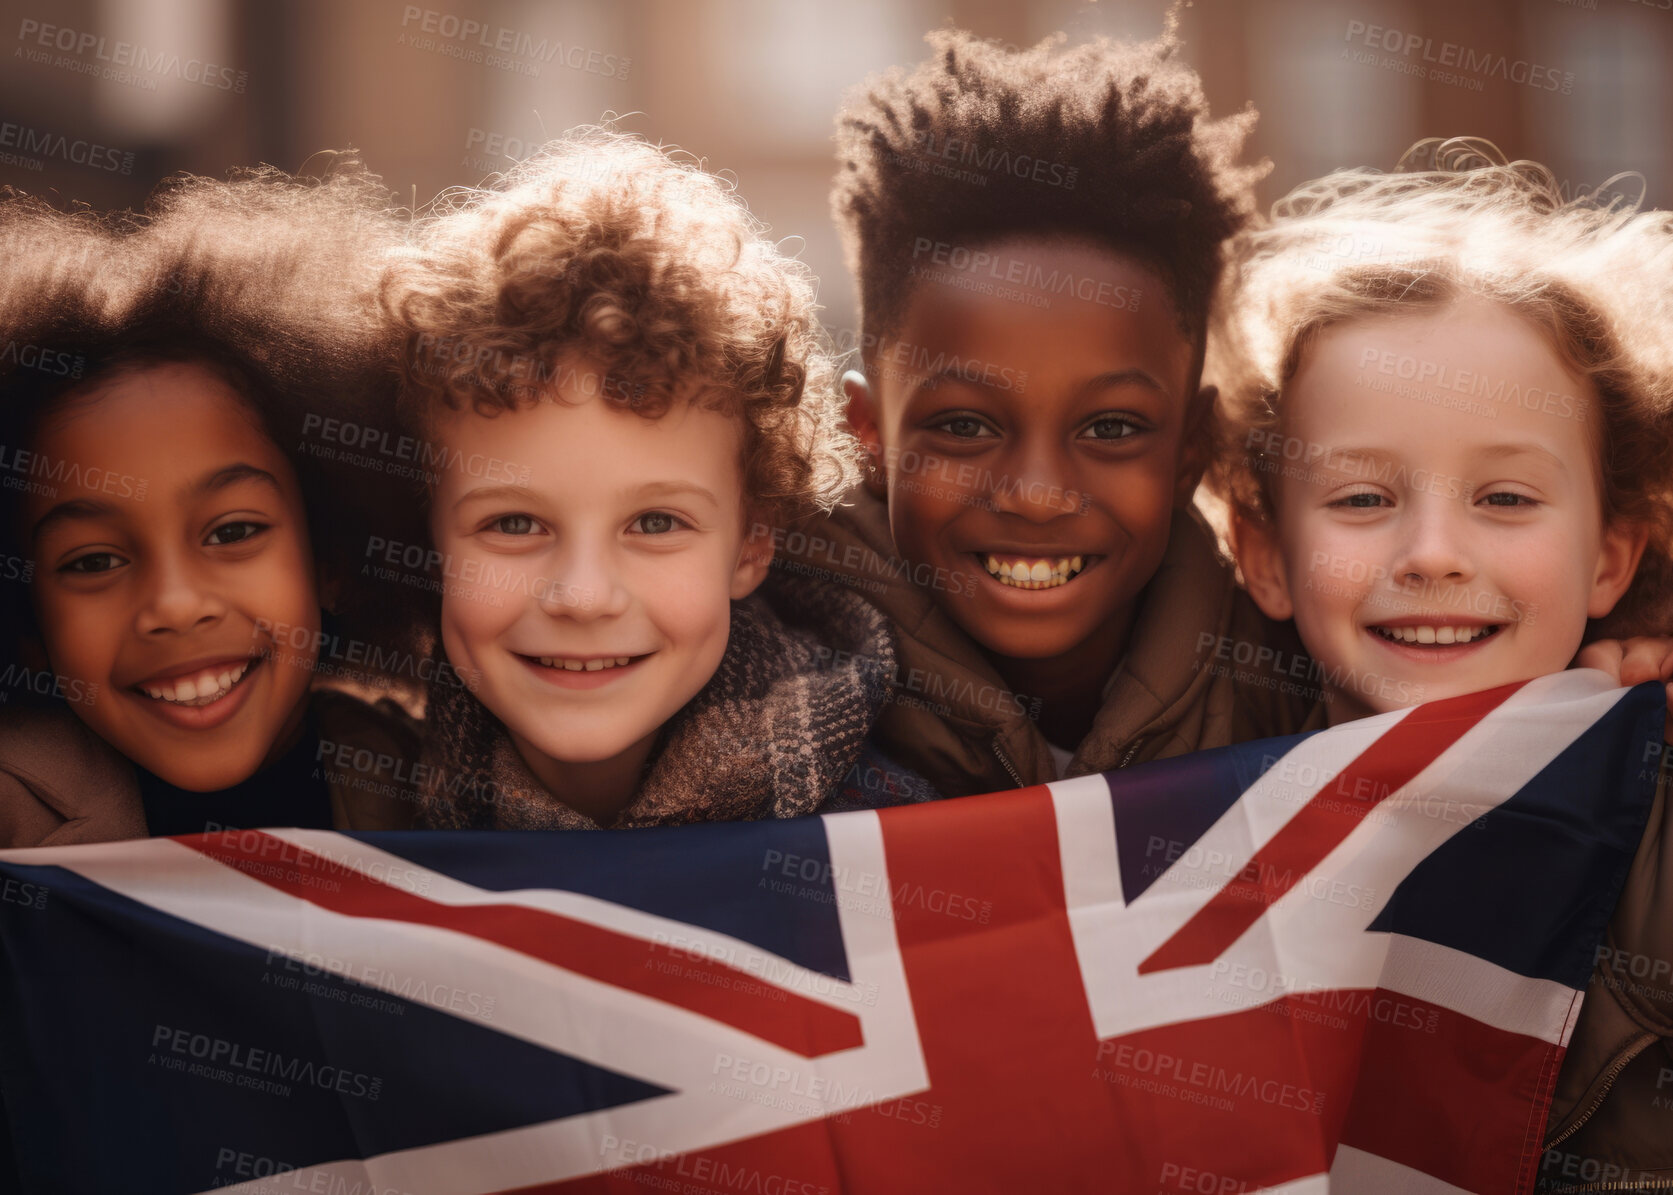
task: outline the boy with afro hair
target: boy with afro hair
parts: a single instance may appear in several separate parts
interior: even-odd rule
[[[845,376],[849,420],[866,450],[864,484],[832,519],[782,542],[809,545],[802,566],[834,571],[869,590],[895,626],[901,659],[896,694],[877,731],[882,748],[951,796],[1037,783],[1291,730],[1311,703],[1301,686],[1235,672],[1227,658],[1294,659],[1240,590],[1191,500],[1205,461],[1212,390],[1200,388],[1209,303],[1221,266],[1221,244],[1253,215],[1253,186],[1267,167],[1237,162],[1255,113],[1215,121],[1170,28],[1157,42],[1065,45],[1061,37],[1018,51],[948,29],[930,35],[931,59],[862,84],[839,116],[839,173],[832,199],[861,296],[863,374]]]

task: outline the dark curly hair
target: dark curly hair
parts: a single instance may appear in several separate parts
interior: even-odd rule
[[[636,137],[589,126],[548,144],[491,187],[446,194],[417,229],[412,249],[384,278],[383,302],[404,341],[401,404],[408,425],[426,436],[439,409],[510,410],[546,398],[577,355],[606,371],[596,388],[607,400],[652,419],[688,396],[744,420],[744,493],[774,514],[792,519],[832,505],[857,476],[854,442],[844,429],[834,360],[816,316],[815,287],[808,270],[761,237],[761,226],[721,180]]]
[[[329,417],[373,428],[394,387],[387,328],[376,312],[375,287],[388,252],[401,241],[402,226],[390,213],[386,192],[352,155],[330,155],[317,179],[294,178],[268,167],[238,172],[225,181],[184,176],[159,184],[143,213],[56,209],[44,199],[0,191],[0,376],[0,446],[15,462],[54,405],[112,376],[157,364],[187,362],[204,365],[229,385],[298,470],[313,548],[324,578],[341,577],[358,567],[361,554],[339,514],[347,507],[389,506],[393,520],[404,496],[380,477],[307,450],[309,421]],[[0,553],[27,557],[20,530],[22,487],[0,488]],[[25,585],[0,585],[0,626],[28,634],[34,621]],[[16,651],[15,635],[0,636],[0,656]]]
[[[926,36],[935,54],[910,72],[897,70],[861,83],[838,114],[838,173],[831,202],[860,291],[865,345],[876,345],[896,329],[908,299],[912,244],[921,237],[970,246],[1018,233],[1084,236],[1145,262],[1167,282],[1182,330],[1200,346],[1205,334],[1209,302],[1220,270],[1222,242],[1242,227],[1255,210],[1253,186],[1271,167],[1236,163],[1256,116],[1253,109],[1213,122],[1197,74],[1175,58],[1179,43],[1172,17],[1161,39],[1135,44],[1100,39],[1070,48],[1061,34],[1023,51],[947,28]]]

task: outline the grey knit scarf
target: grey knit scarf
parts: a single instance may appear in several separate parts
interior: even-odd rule
[[[856,593],[832,582],[774,576],[753,596],[732,604],[729,641],[721,663],[709,683],[666,724],[646,767],[638,795],[612,824],[615,828],[796,816],[816,812],[851,768],[888,695],[895,670],[895,648],[884,616]],[[431,828],[596,829],[599,823],[567,806],[532,775],[501,722],[464,687],[432,683],[425,716],[420,824]]]

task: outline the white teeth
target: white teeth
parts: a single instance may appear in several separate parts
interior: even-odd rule
[[[539,663],[544,667],[567,671],[599,671],[614,667],[626,666],[631,662],[632,656],[594,658],[585,660],[556,657],[538,657]]]
[[[206,672],[199,675],[164,684],[147,684],[141,687],[149,697],[173,703],[200,706],[211,704],[227,694],[248,672],[251,665],[248,661],[237,668],[216,673]]]
[[[1044,559],[1003,561],[991,554],[985,557],[984,563],[988,572],[1003,583],[1015,587],[1029,589],[1051,588],[1064,584],[1084,568],[1083,556],[1059,558],[1054,562]]]
[[[1466,644],[1476,639],[1485,637],[1495,631],[1497,627],[1480,627],[1423,625],[1402,627],[1373,627],[1375,631],[1385,638],[1403,643],[1429,645]]]

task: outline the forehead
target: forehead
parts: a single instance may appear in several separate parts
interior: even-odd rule
[[[489,474],[526,477],[535,485],[600,490],[607,482],[612,491],[625,483],[681,477],[741,484],[742,416],[683,399],[672,402],[664,413],[651,418],[599,397],[558,393],[544,395],[532,404],[486,414],[468,409],[442,412],[434,426],[435,438],[447,449],[439,473],[442,488],[470,485]]]
[[[1195,342],[1183,331],[1167,284],[1158,272],[1136,257],[1079,237],[1014,236],[959,244],[916,239],[909,271],[911,291],[892,341],[928,352],[946,350],[980,361],[1031,367],[1030,378],[1046,382],[1061,374],[1064,380],[1124,368],[1144,368],[1177,393],[1184,391],[1195,356]]]
[[[145,483],[139,491],[149,498],[165,497],[218,468],[238,462],[256,465],[285,480],[293,476],[284,454],[269,436],[246,400],[213,370],[201,364],[169,362],[122,369],[60,399],[39,421],[31,446],[36,477],[46,481],[51,493],[30,495],[29,512],[86,493],[110,500],[112,478],[126,478]]]
[[[1595,426],[1599,417],[1594,389],[1562,360],[1545,334],[1504,306],[1473,300],[1396,316],[1378,315],[1353,320],[1325,329],[1306,351],[1284,398],[1284,420],[1293,430],[1308,430],[1327,439],[1340,434],[1371,435],[1435,455],[1517,441],[1534,442],[1563,457],[1595,456]]]

